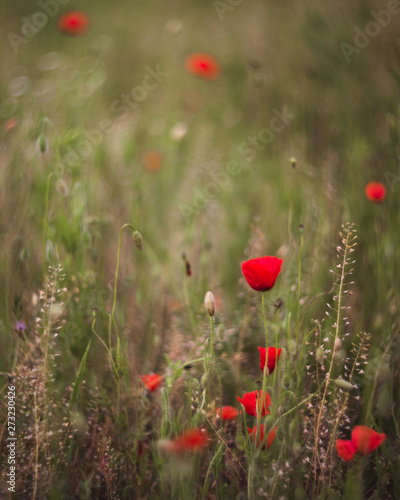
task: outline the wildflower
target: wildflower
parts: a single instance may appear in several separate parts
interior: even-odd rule
[[[10,117],[4,124],[4,128],[5,132],[7,132],[13,129],[18,125],[19,121],[17,117]]]
[[[155,150],[148,150],[143,154],[142,159],[142,163],[145,169],[149,171],[154,172],[158,171],[161,168],[163,160],[162,155],[159,151]]]
[[[268,347],[267,370],[267,375],[270,375],[274,371],[276,362],[279,358],[281,354],[282,348]],[[258,347],[260,355],[260,367],[263,372],[266,361],[266,348]]]
[[[18,319],[16,326],[16,328],[17,332],[21,333],[25,331],[26,330],[26,326],[24,322],[19,320]]]
[[[346,461],[350,461],[356,453],[364,456],[371,453],[386,440],[386,436],[384,433],[380,434],[366,426],[357,426],[352,430],[351,440],[347,440],[337,439],[336,444],[336,450],[341,458]]]
[[[219,62],[212,56],[206,53],[198,52],[199,53],[194,53],[187,57],[185,64],[185,69],[191,74],[195,76],[208,81],[212,81],[217,79],[221,74],[221,68]]]
[[[265,415],[270,413],[268,408],[272,403],[271,399],[269,394],[265,392],[263,398],[263,391],[256,391],[258,390],[252,392],[243,394],[243,398],[237,397],[238,401],[244,406],[246,413],[252,416],[257,416],[257,408],[259,411],[262,405],[262,412],[261,416],[265,416]]]
[[[179,454],[187,452],[195,452],[200,450],[207,446],[208,440],[207,432],[203,429],[193,429],[184,432],[173,440],[169,442],[167,449],[171,452],[175,454]]]
[[[148,375],[143,375],[142,374],[141,379],[145,385],[146,389],[152,392],[158,389],[162,381],[162,377],[160,375],[156,374],[150,374]]]
[[[89,29],[89,18],[85,13],[81,11],[76,10],[64,13],[58,20],[58,29],[63,33],[67,35],[74,36],[78,36],[86,34]]]
[[[257,426],[253,427],[252,429],[248,427],[247,429],[249,433],[252,440],[256,443],[257,447],[261,445],[265,445],[266,444],[268,450],[270,448],[274,440],[276,433],[277,427],[276,427],[270,431],[267,438],[265,443],[265,428],[263,424],[261,424],[260,427],[260,431],[258,434],[257,430]]]
[[[386,196],[386,189],[385,187],[382,183],[373,181],[369,183],[368,183],[365,188],[365,194],[368,199],[372,202],[377,203],[381,203],[385,200]]]
[[[231,406],[227,405],[221,408],[217,408],[216,411],[217,415],[223,419],[224,420],[233,420],[237,417],[238,413],[239,413],[237,409]]]
[[[257,291],[262,291],[262,292],[270,290],[274,285],[277,278],[280,272],[283,260],[277,257],[265,256],[266,257],[261,257],[242,262],[242,272],[246,280],[250,287]]]

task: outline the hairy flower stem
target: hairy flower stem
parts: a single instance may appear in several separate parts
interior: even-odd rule
[[[264,322],[265,335],[266,343],[266,356],[263,374],[262,388],[261,397],[256,398],[257,422],[257,429],[259,433],[262,412],[264,407],[264,401],[265,401],[264,397],[266,386],[266,382],[268,367],[267,368],[268,354],[268,336],[266,316],[265,309],[265,305],[264,292],[262,292],[262,310]],[[259,397],[259,392],[258,395]]]
[[[121,356],[120,339],[115,319],[115,314],[117,294],[117,287],[119,270],[120,256],[122,237],[125,228],[130,227],[133,233],[135,229],[131,224],[127,223],[122,226],[120,231],[117,255],[117,262],[115,274],[113,293],[113,300],[111,313],[109,317],[109,351],[112,363],[112,364],[116,370],[116,375],[119,381],[117,384],[117,414],[119,414],[120,396],[120,386],[121,384],[119,372],[121,367]],[[114,363],[112,352],[112,331],[113,325],[115,332],[117,341],[116,352],[116,363]]]
[[[275,334],[275,345],[276,349],[275,353],[276,353],[275,363],[275,367],[273,381],[273,386],[275,389],[275,385],[277,373],[278,350],[277,345],[278,347],[278,325],[279,313],[279,309],[276,310],[276,315]],[[267,352],[266,354],[266,364],[267,362]]]
[[[213,367],[214,349],[214,339],[215,335],[214,320],[213,315],[209,317],[211,335],[210,336],[210,346],[211,358],[209,364],[208,371],[209,375],[211,375]]]
[[[45,202],[45,207],[43,219],[43,269],[44,275],[46,272],[46,245],[47,241],[48,221],[49,201],[50,185],[50,181],[54,174],[55,173],[50,173],[47,179],[46,185]]]
[[[262,309],[264,324],[265,335],[266,341],[266,349],[268,346],[268,340],[267,325],[265,309],[265,305],[264,292],[261,293],[262,297]]]
[[[300,242],[300,247],[298,257],[298,279],[297,300],[297,307],[298,305],[297,314],[297,333],[299,336],[300,314],[300,308],[301,288],[301,284],[302,262],[302,254],[304,237],[303,236],[303,231],[301,231]]]

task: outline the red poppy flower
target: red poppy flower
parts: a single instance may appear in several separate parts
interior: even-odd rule
[[[58,23],[58,29],[63,33],[72,36],[78,36],[86,34],[89,29],[89,18],[84,12],[75,10],[77,11],[70,11],[65,13],[59,18]]]
[[[251,429],[252,428],[247,428],[248,431],[252,440],[257,443],[256,444],[258,448],[260,445],[264,445],[266,444],[268,450],[270,448],[274,440],[276,433],[277,427],[276,427],[270,431],[267,438],[265,444],[265,438],[264,434],[265,430],[263,423],[260,426],[260,433],[257,432],[257,426],[256,426]]]
[[[154,172],[159,171],[162,166],[163,159],[161,154],[159,151],[155,150],[148,150],[143,154],[142,159],[143,166],[144,166],[146,170]]]
[[[279,358],[281,354],[282,350],[281,348],[270,347],[268,348],[267,371],[267,375],[270,375],[274,371],[276,362]],[[266,359],[266,348],[258,347],[260,355],[260,367],[263,372],[264,370]]]
[[[351,440],[347,440],[337,439],[336,444],[336,449],[339,455],[343,460],[348,461],[352,459],[356,453],[364,456],[371,453],[386,440],[386,436],[384,433],[380,434],[366,426],[356,426],[352,432]]]
[[[162,377],[160,375],[156,374],[150,374],[148,375],[143,375],[142,374],[141,379],[144,383],[146,387],[149,391],[153,391],[157,390],[160,385],[162,381]]]
[[[11,130],[16,127],[19,121],[17,117],[10,117],[4,124],[4,130],[7,132]]]
[[[261,257],[242,262],[242,272],[246,280],[250,287],[257,291],[268,291],[273,287],[280,272],[283,260],[277,257],[265,256],[266,257]]]
[[[207,446],[208,441],[208,437],[206,431],[202,429],[193,429],[184,432],[172,441],[169,447],[169,451],[178,454],[187,452],[191,452],[198,451]]]
[[[217,408],[216,411],[217,415],[223,419],[224,420],[232,420],[236,418],[238,414],[239,413],[237,409],[231,406],[227,405],[228,406],[224,406],[221,408]]]
[[[372,202],[376,203],[380,203],[384,201],[386,197],[386,189],[384,185],[382,183],[373,181],[373,182],[368,183],[365,188],[365,194],[368,199]]]
[[[208,81],[212,81],[217,79],[221,74],[221,68],[219,62],[212,56],[206,53],[198,52],[199,53],[194,53],[187,57],[185,64],[185,68],[190,74]]]
[[[243,394],[243,398],[237,397],[238,401],[244,406],[246,413],[252,416],[257,416],[257,406],[259,410],[262,406],[262,412],[261,416],[265,416],[265,415],[270,413],[268,408],[272,403],[271,399],[269,394],[265,392],[264,397],[262,391],[256,391],[258,390],[252,392]],[[263,403],[262,399],[264,399]]]

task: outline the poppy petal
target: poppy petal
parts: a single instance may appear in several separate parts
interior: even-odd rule
[[[266,256],[248,260],[242,263],[242,272],[246,280],[250,287],[257,291],[268,291],[273,287],[280,272],[283,260],[276,257]]]
[[[385,434],[380,434],[372,429],[366,426],[356,426],[352,432],[352,442],[357,451],[358,454],[363,455],[368,455],[384,442],[386,438]]]
[[[336,449],[338,454],[343,460],[348,461],[352,460],[356,452],[356,448],[352,442],[353,441],[347,440],[337,439],[336,444]]]
[[[386,196],[386,189],[384,185],[382,183],[373,181],[369,183],[368,183],[365,188],[365,194],[366,196],[371,202],[376,203],[381,203],[385,200]]]

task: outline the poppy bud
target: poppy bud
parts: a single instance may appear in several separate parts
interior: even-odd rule
[[[136,230],[133,233],[132,238],[135,246],[140,250],[144,249],[143,248],[143,238],[140,232]]]
[[[344,361],[346,358],[346,354],[345,350],[341,349],[339,351],[335,352],[335,359],[334,357],[335,362],[337,365],[341,365]]]
[[[291,339],[288,344],[288,346],[289,352],[291,356],[295,356],[297,352],[297,344],[295,340],[293,339]]]
[[[355,386],[353,385],[349,382],[340,378],[339,378],[335,380],[334,381],[335,385],[336,385],[343,390],[348,391],[355,389]]]
[[[335,340],[334,345],[334,351],[336,351],[340,350],[341,346],[342,346],[342,342],[338,336]]]
[[[201,384],[203,388],[206,388],[208,386],[209,380],[209,375],[206,373],[205,372],[201,378]]]
[[[302,450],[302,448],[299,442],[295,441],[294,440],[293,447],[293,453],[296,458],[299,456]]]
[[[287,389],[289,388],[291,383],[290,380],[289,376],[285,375],[283,379],[283,386]]]
[[[316,359],[320,365],[321,363],[322,365],[324,358],[324,352],[322,347],[318,347],[317,351],[316,352]]]
[[[37,147],[39,151],[43,154],[44,154],[47,152],[48,148],[48,141],[46,137],[42,134],[40,134],[37,139],[36,144]]]
[[[215,310],[215,298],[212,292],[208,291],[205,296],[204,304],[206,310],[211,317],[214,316]]]

